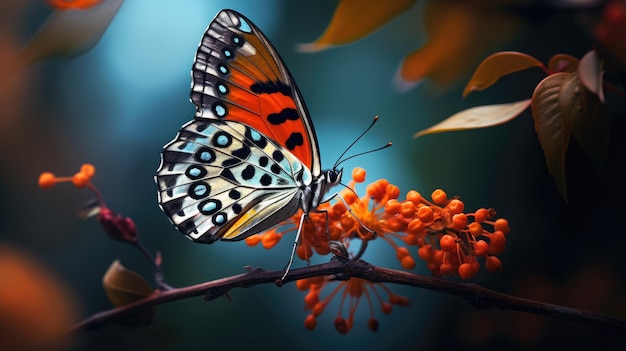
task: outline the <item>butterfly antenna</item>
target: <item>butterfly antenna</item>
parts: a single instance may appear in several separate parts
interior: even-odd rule
[[[387,144],[381,147],[371,150],[366,151],[353,155],[350,156],[342,160],[337,162],[334,167],[336,168],[339,165],[344,162],[356,157],[370,153],[379,151],[389,147],[392,146],[392,142],[388,142]]]
[[[340,163],[341,163],[346,160],[341,160],[342,158],[350,149],[353,146],[371,129],[378,120],[380,116],[375,116],[372,121],[368,128],[357,137],[344,151],[337,160],[332,169],[336,169]],[[355,157],[354,156],[347,158],[349,159],[353,157]]]

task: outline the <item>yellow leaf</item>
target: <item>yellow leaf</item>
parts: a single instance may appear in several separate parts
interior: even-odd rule
[[[580,82],[591,92],[597,95],[601,103],[604,103],[603,82],[603,72],[602,68],[603,62],[594,49],[583,56],[580,62],[579,69],[579,74]]]
[[[557,54],[552,56],[548,64],[548,70],[552,72],[567,72],[571,73],[578,70],[579,60],[575,57],[565,54]]]
[[[422,47],[409,54],[401,64],[394,79],[394,85],[401,91],[409,90],[427,77],[440,85],[450,84],[475,68],[483,57],[496,46],[501,44],[521,28],[523,22],[517,15],[493,6],[474,6],[471,2],[430,0],[425,3],[424,18],[428,40]]]
[[[598,175],[602,173],[608,155],[610,131],[610,122],[606,106],[602,103],[597,95],[586,89],[578,75],[574,73],[563,84],[560,91],[559,102],[559,107],[562,112],[567,128],[572,131],[572,135],[590,158]]]
[[[550,75],[540,82],[535,89],[532,97],[531,108],[535,129],[546,159],[546,165],[563,199],[568,203],[565,172],[565,158],[571,133],[566,127],[564,119],[559,104],[560,91],[562,84],[568,80],[571,74],[563,72]]]
[[[529,107],[531,99],[511,103],[481,106],[468,109],[457,113],[443,121],[427,129],[421,131],[415,134],[414,138],[429,134],[483,128],[499,125],[507,122],[519,115]]]
[[[299,50],[303,52],[313,52],[320,51],[332,46],[347,44],[363,38],[371,33],[399,14],[410,8],[417,0],[397,0],[391,1],[369,0],[342,0],[339,4],[330,23],[320,38],[313,42],[299,45]]]
[[[18,57],[16,65],[19,68],[25,67],[44,59],[56,56],[64,56],[68,57],[83,54],[96,45],[124,0],[108,0],[87,9],[68,9],[55,11],[42,26]]]
[[[149,283],[141,276],[133,271],[127,269],[116,259],[108,269],[103,278],[103,287],[109,299],[114,305],[118,307],[126,305],[150,296],[153,292]],[[132,324],[139,324],[149,322],[152,318],[154,313],[154,309],[150,307],[140,311],[133,315],[127,317],[123,321]]]
[[[539,67],[545,70],[544,65],[539,61],[533,57],[523,53],[511,51],[503,51],[491,55],[484,60],[479,66],[463,91],[463,97],[474,91],[483,90],[494,84],[497,80],[506,75],[533,67]]]

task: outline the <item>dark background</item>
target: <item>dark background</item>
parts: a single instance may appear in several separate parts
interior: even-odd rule
[[[421,2],[374,34],[353,44],[313,54],[297,53],[295,45],[316,40],[330,20],[338,1],[194,1],[125,1],[96,48],[76,58],[47,60],[20,72],[22,84],[15,95],[22,100],[16,109],[3,111],[0,164],[0,240],[32,253],[72,291],[84,317],[111,307],[101,286],[101,277],[114,259],[147,277],[152,277],[149,264],[131,247],[108,239],[94,219],[79,220],[74,213],[92,195],[64,184],[48,192],[37,188],[37,176],[43,171],[72,175],[85,161],[97,166],[95,181],[111,208],[135,220],[147,248],[163,253],[165,276],[173,286],[184,286],[243,272],[244,265],[281,269],[289,255],[292,240],[285,240],[271,250],[247,247],[244,242],[195,245],[178,233],[158,208],[153,177],[158,166],[160,150],[193,115],[194,107],[188,100],[191,63],[201,35],[220,8],[233,8],[251,19],[270,38],[294,76],[310,110],[318,135],[324,167],[330,167],[349,143],[368,125],[375,114],[382,118],[358,145],[359,150],[371,149],[393,140],[394,147],[347,162],[346,170],[358,166],[368,169],[368,182],[382,177],[399,186],[404,194],[412,188],[429,195],[436,187],[463,199],[467,210],[493,206],[512,226],[505,253],[500,256],[505,269],[495,274],[482,272],[472,281],[500,292],[626,318],[624,294],[624,102],[607,92],[613,127],[609,161],[601,177],[596,176],[583,151],[573,142],[566,161],[571,205],[564,204],[547,170],[529,111],[501,127],[427,136],[414,140],[411,135],[463,109],[484,104],[518,101],[529,96],[544,74],[536,69],[503,78],[493,89],[460,97],[471,71],[455,85],[442,88],[427,82],[404,94],[392,88],[392,78],[403,57],[423,43]],[[389,316],[375,310],[381,328],[374,334],[365,327],[370,314],[365,300],[361,302],[354,326],[349,335],[340,335],[332,326],[339,304],[327,308],[314,332],[304,329],[304,295],[291,284],[278,289],[272,284],[230,291],[231,300],[221,298],[207,303],[199,298],[159,305],[154,323],[146,327],[111,325],[77,336],[72,350],[266,349],[339,350],[349,347],[357,349],[424,350],[450,348],[525,348],[545,346],[595,346],[602,341],[619,348],[626,340],[603,330],[510,311],[474,309],[458,298],[418,289],[392,286],[393,291],[411,298],[411,308],[396,307]],[[523,50],[545,62],[556,52],[580,57],[592,48],[593,12],[551,7],[526,13],[529,27],[496,50]],[[19,22],[17,42],[26,42],[51,12],[44,2],[32,1]],[[382,242],[373,242],[363,259],[378,265],[400,269],[392,249]],[[414,273],[430,274],[420,260]]]

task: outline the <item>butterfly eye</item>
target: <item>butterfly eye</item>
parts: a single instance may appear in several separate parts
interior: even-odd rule
[[[338,184],[341,180],[342,175],[343,171],[342,169],[338,171],[334,170],[329,170],[326,175],[326,180],[328,184]]]

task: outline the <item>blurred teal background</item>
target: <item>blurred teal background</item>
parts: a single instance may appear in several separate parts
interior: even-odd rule
[[[609,95],[615,125],[609,163],[600,181],[593,173],[582,151],[574,144],[567,159],[571,204],[565,206],[547,171],[529,111],[508,124],[488,129],[427,136],[414,140],[411,135],[465,108],[484,104],[514,101],[529,97],[543,75],[537,69],[505,78],[492,89],[461,98],[462,89],[469,76],[445,89],[426,83],[404,94],[392,88],[392,78],[402,58],[424,42],[420,4],[393,20],[381,30],[354,44],[312,54],[297,53],[295,45],[316,40],[329,22],[338,1],[126,1],[95,48],[80,57],[44,61],[19,73],[20,86],[10,92],[23,100],[3,112],[0,169],[0,240],[27,250],[44,262],[73,292],[84,316],[111,308],[102,288],[101,277],[114,259],[147,277],[153,276],[149,265],[132,247],[108,239],[95,220],[79,220],[74,214],[92,195],[64,184],[46,192],[37,187],[37,176],[43,171],[71,175],[86,161],[97,166],[95,181],[111,209],[134,219],[148,249],[162,252],[164,274],[173,286],[190,285],[243,272],[245,264],[270,269],[282,269],[288,257],[292,240],[284,240],[275,249],[249,248],[242,242],[195,245],[177,232],[158,208],[154,176],[162,146],[173,138],[182,124],[193,118],[194,106],[189,102],[190,70],[197,45],[206,27],[221,8],[232,8],[250,18],[270,38],[296,79],[313,118],[321,147],[323,165],[328,168],[377,114],[381,120],[354,150],[370,150],[391,141],[394,147],[346,162],[347,171],[358,165],[368,170],[368,182],[384,177],[401,188],[403,194],[413,188],[427,195],[439,187],[465,201],[467,210],[491,206],[511,223],[512,229],[503,261],[504,271],[494,274],[481,272],[473,282],[506,293],[626,317],[626,303],[610,303],[612,295],[624,293],[623,224],[624,168],[624,103]],[[290,284],[281,288],[269,285],[233,290],[229,297],[206,302],[199,298],[159,305],[154,323],[146,327],[111,325],[77,336],[73,350],[269,349],[342,350],[478,348],[595,345],[599,336],[610,342],[625,342],[624,338],[592,328],[517,313],[474,309],[459,299],[419,289],[390,286],[394,292],[411,298],[411,308],[396,307],[389,316],[375,310],[381,328],[374,334],[367,329],[368,305],[362,300],[352,332],[344,336],[336,332],[332,324],[339,305],[329,307],[319,319],[315,332],[304,329],[304,294]],[[546,62],[555,53],[563,52],[579,57],[592,48],[586,19],[568,10],[529,15],[530,29],[493,51],[505,49],[524,51]],[[33,1],[19,22],[17,43],[25,43],[51,11],[43,2]],[[400,269],[392,249],[381,241],[371,244],[363,259],[378,265]],[[429,274],[420,260],[414,272]]]

